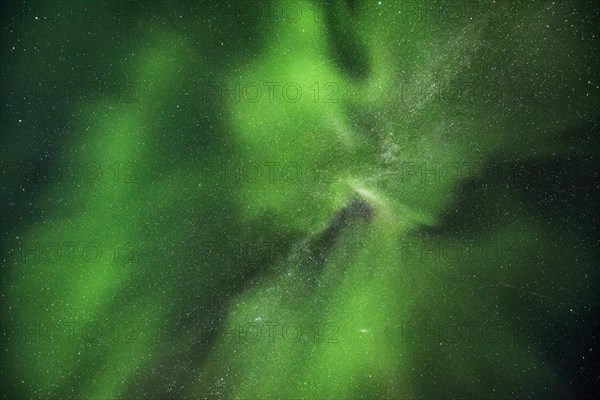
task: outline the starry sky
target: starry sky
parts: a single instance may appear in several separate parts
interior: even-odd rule
[[[3,398],[180,399],[422,399],[593,398],[600,388],[599,304],[598,163],[600,108],[599,6],[590,1],[399,1],[318,0],[236,1],[7,0],[0,5],[0,147],[1,377]]]

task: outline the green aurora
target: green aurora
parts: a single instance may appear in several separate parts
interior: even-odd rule
[[[600,103],[599,6],[593,2],[495,1],[470,2],[382,1],[196,2],[176,1],[2,2],[1,222],[2,226],[2,390],[5,398],[149,399],[154,398],[298,399],[591,398],[599,387],[598,329],[598,130]]]

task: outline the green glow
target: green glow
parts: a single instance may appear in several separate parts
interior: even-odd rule
[[[96,323],[111,334],[94,344],[80,336],[50,341],[30,332],[24,337],[5,335],[3,368],[11,395],[29,398],[333,398],[471,398],[570,397],[574,387],[552,347],[586,325],[572,316],[572,309],[592,314],[597,307],[597,242],[570,212],[575,206],[553,206],[551,218],[531,205],[534,188],[519,192],[520,179],[501,169],[512,164],[593,159],[596,150],[587,136],[598,121],[598,52],[588,23],[577,20],[570,31],[558,11],[579,6],[531,2],[518,6],[495,4],[477,10],[473,19],[443,19],[436,24],[404,22],[400,2],[361,2],[350,12],[342,0],[331,6],[332,16],[317,19],[306,11],[296,23],[260,21],[246,25],[231,23],[221,4],[211,25],[198,19],[201,10],[180,16],[182,4],[131,6],[142,25],[127,26],[107,21],[96,26],[25,25],[23,46],[32,46],[48,35],[65,44],[70,58],[84,51],[87,30],[97,30],[97,79],[136,83],[135,102],[125,102],[106,92],[96,103],[59,103],[61,115],[71,116],[56,138],[42,137],[54,144],[52,161],[98,165],[103,175],[94,181],[61,179],[36,189],[30,217],[3,230],[3,243],[95,243],[103,257],[50,262],[10,252],[3,262],[2,317],[8,326]],[[89,76],[57,58],[57,48],[46,48],[38,55],[9,56],[8,81],[24,74],[46,82],[56,80],[41,61],[62,65],[55,74],[62,80]],[[10,114],[2,129],[15,145],[2,147],[2,161],[34,160],[42,154],[30,126],[14,122]],[[405,331],[421,320],[441,324],[468,321],[491,324],[495,329],[455,342]],[[258,102],[206,96],[205,82],[231,87],[236,83],[278,83],[273,102],[265,92]],[[333,239],[318,241],[354,199],[373,213],[344,223]],[[258,179],[238,179],[210,168],[259,165],[264,174]],[[267,335],[269,325],[302,327],[300,338]],[[7,199],[19,198],[21,181],[9,176],[2,187]],[[281,88],[290,82],[303,90],[298,102],[284,101]],[[469,253],[458,260],[433,254],[436,245]],[[262,336],[254,341],[236,335],[247,325],[260,326]],[[282,178],[282,167],[292,165],[306,175],[301,179]],[[254,255],[237,260],[233,255],[239,242],[249,246]],[[127,182],[122,169],[134,165],[135,179]],[[3,222],[11,219],[13,211],[3,199]],[[427,180],[406,163],[430,171]],[[265,164],[277,169],[275,179],[267,178]],[[314,10],[315,2],[300,1],[301,10]],[[563,322],[567,333],[553,329],[555,321]],[[13,45],[10,39],[2,46],[3,56]],[[28,213],[27,205],[18,205],[19,215]],[[353,48],[354,61],[341,50]],[[136,259],[127,258],[132,244]],[[441,177],[440,164],[451,177]],[[358,70],[367,62],[365,78]],[[332,25],[345,32],[338,38]]]

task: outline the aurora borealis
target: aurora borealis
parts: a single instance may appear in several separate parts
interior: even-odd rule
[[[3,398],[70,399],[567,399],[594,398],[600,387],[598,324],[599,306],[598,163],[600,108],[599,4],[583,1],[228,1],[10,0],[2,2],[0,151],[2,391]]]

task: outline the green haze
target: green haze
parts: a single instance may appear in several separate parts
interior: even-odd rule
[[[54,8],[30,10],[17,1],[2,4],[2,315],[3,337],[2,376],[8,398],[233,398],[238,399],[445,398],[578,398],[593,395],[595,345],[591,330],[598,308],[597,168],[599,100],[598,7],[582,2],[454,2],[350,1],[274,3],[271,17],[269,2],[241,2],[107,2],[93,15],[84,2],[52,2]]]

